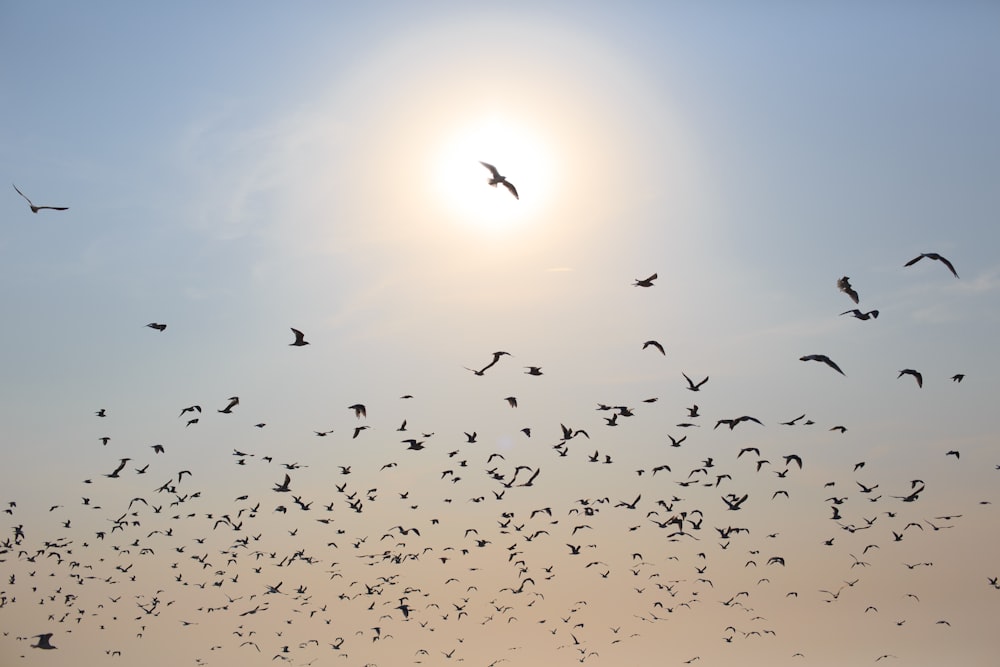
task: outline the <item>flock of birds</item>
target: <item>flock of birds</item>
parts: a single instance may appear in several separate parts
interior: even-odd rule
[[[140,664],[150,657],[140,648],[150,635],[171,638],[211,625],[210,642],[199,648],[196,664],[272,663],[315,664],[402,664],[398,653],[386,662],[383,647],[405,645],[412,664],[447,664],[494,652],[482,665],[526,664],[529,651],[549,650],[549,660],[640,664],[628,647],[652,641],[662,649],[655,664],[693,663],[701,655],[670,656],[666,633],[705,607],[721,608],[726,621],[711,630],[722,645],[766,642],[784,631],[768,622],[767,605],[809,614],[813,604],[852,605],[872,624],[889,601],[874,599],[874,580],[893,567],[919,573],[934,566],[920,556],[928,541],[960,525],[963,514],[927,512],[923,505],[934,480],[917,479],[891,490],[855,477],[864,461],[811,491],[827,498],[810,504],[804,483],[793,480],[811,465],[809,453],[770,451],[763,433],[772,428],[805,428],[816,424],[804,414],[769,427],[770,417],[713,415],[698,432],[711,406],[709,378],[680,372],[678,386],[705,400],[690,406],[630,405],[625,400],[580,407],[582,428],[554,419],[513,430],[531,449],[497,446],[508,434],[483,434],[469,426],[412,429],[403,409],[378,404],[372,413],[390,416],[370,423],[366,403],[348,405],[343,440],[362,439],[388,459],[373,467],[366,458],[340,454],[343,463],[317,470],[325,455],[306,463],[282,460],[286,449],[248,444],[227,453],[230,483],[246,488],[236,499],[213,494],[211,477],[189,463],[201,461],[160,443],[115,454],[29,526],[18,519],[25,509],[11,498],[3,509],[11,523],[0,548],[5,580],[0,591],[0,656],[30,658],[32,650],[79,652],[84,635],[108,657]],[[770,516],[798,493],[801,513],[828,523],[830,537],[815,546],[835,554],[818,590],[794,588],[796,567],[786,527]],[[653,409],[678,414],[677,430],[662,443],[662,458],[628,470],[618,461],[629,454],[613,446],[610,431]],[[178,441],[207,418],[233,420],[244,408],[235,394],[205,412],[199,403],[180,408]],[[505,373],[515,355],[501,350],[468,367],[471,394],[484,376]],[[592,592],[617,590],[616,623],[588,602]],[[602,490],[625,477],[636,496],[621,500]],[[747,493],[748,478],[772,480],[769,499]],[[524,365],[517,382],[544,382],[543,365]],[[494,166],[484,162],[490,185],[518,191]],[[934,259],[959,278],[951,261],[936,253],[922,253],[904,266]],[[822,353],[800,356],[847,376],[837,361]],[[901,644],[887,639],[889,650],[868,656],[870,662],[897,659]],[[339,437],[338,427],[304,430],[305,439]],[[861,299],[846,275],[836,285],[857,306]],[[230,421],[233,429],[267,430],[256,414],[246,423]],[[810,664],[808,651],[787,652],[786,664]],[[575,487],[555,471],[557,465],[574,465]],[[303,331],[291,327],[293,348],[311,345]],[[667,357],[663,343],[647,339],[640,348]],[[865,322],[877,318],[879,310],[842,312]],[[923,373],[907,367],[897,372],[923,387]],[[706,444],[721,426],[733,445]],[[982,586],[1000,591],[997,576],[981,572]],[[94,411],[102,426],[115,418],[114,408]],[[658,273],[633,281],[635,287],[654,288]],[[39,609],[47,620],[39,627],[22,627]],[[37,206],[14,185],[34,213],[68,207]],[[557,493],[566,488],[589,489],[577,498]],[[146,326],[166,336],[167,324],[151,321]],[[499,396],[509,408],[518,409],[517,396]],[[838,423],[827,430],[842,436],[848,428]],[[415,396],[402,394],[403,407]]]

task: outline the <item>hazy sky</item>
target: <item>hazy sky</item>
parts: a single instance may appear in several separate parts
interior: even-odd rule
[[[116,664],[476,664],[797,665],[995,663],[1000,570],[996,405],[1000,392],[1000,188],[1000,6],[992,2],[684,3],[109,3],[0,3],[0,166],[33,204],[69,207],[34,213],[12,187],[0,200],[0,309],[3,539],[0,543],[0,664]],[[496,165],[520,193],[489,187],[481,160]],[[801,356],[828,354],[845,375]],[[845,275],[860,296],[857,306],[836,284]],[[855,308],[880,314],[863,321],[840,313]],[[30,647],[47,632],[56,651]],[[708,381],[694,394],[682,374]],[[311,344],[294,348],[292,326]]]

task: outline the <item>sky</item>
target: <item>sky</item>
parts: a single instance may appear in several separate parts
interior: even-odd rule
[[[1,430],[0,663],[195,665],[265,664],[684,665],[994,664],[1000,608],[996,400],[1000,393],[999,133],[1000,7],[990,2],[775,2],[205,3],[0,3],[0,165],[12,187],[0,198]],[[488,187],[491,163],[518,191]],[[859,298],[837,288],[845,276]]]

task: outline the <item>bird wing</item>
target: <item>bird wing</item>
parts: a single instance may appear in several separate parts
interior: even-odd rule
[[[29,198],[22,192],[19,190],[15,184],[12,184],[12,185],[17,193],[29,203],[29,205],[33,206],[33,204]]]
[[[505,180],[501,182],[510,192],[515,198],[515,199],[519,200],[519,196],[516,189],[514,185],[509,182]]]
[[[482,165],[490,171],[494,179],[500,179],[501,177],[497,169],[492,165],[486,162],[480,161],[481,166]],[[515,195],[516,197],[516,192]]]

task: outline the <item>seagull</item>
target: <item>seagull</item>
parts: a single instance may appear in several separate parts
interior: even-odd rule
[[[957,382],[959,383],[964,379],[965,375],[960,373],[952,376],[951,379],[953,382]]]
[[[161,332],[167,328],[168,325],[155,322],[152,322],[144,326],[150,328],[155,329]]]
[[[859,294],[851,287],[848,276],[844,276],[837,280],[837,286],[839,290],[847,294],[855,304],[859,304]]]
[[[513,184],[507,181],[506,177],[502,176],[494,166],[480,160],[480,163],[491,172],[491,177],[487,183],[495,188],[499,183],[505,186],[515,198],[519,200],[519,196]]]
[[[846,375],[835,362],[825,355],[819,354],[811,354],[800,357],[800,360],[805,361],[819,361],[826,364],[841,374],[846,376]]]
[[[50,642],[53,633],[46,633],[34,636],[38,639],[38,643],[30,645],[32,648],[47,649],[56,649],[57,647],[53,646]]]
[[[957,279],[959,277],[953,265],[949,260],[937,253],[921,253],[920,255],[909,261],[904,264],[904,267],[909,267],[925,257],[929,259],[941,261],[951,272]]]
[[[658,350],[661,354],[665,356],[665,352],[663,347],[658,341],[654,340],[649,340],[644,342],[641,349],[645,349],[651,346]]]
[[[359,403],[348,406],[348,410],[349,409],[353,410],[357,418],[359,419],[366,416],[366,409],[365,405]]]
[[[300,331],[292,327],[291,330],[295,336],[295,342],[288,344],[291,346],[300,346],[309,345],[310,343],[304,340],[304,334]]]
[[[697,383],[693,382],[687,375],[682,372],[683,377],[685,378],[688,384],[688,389],[692,391],[699,391],[701,386],[707,382],[709,378],[708,376],[704,379]]]
[[[236,395],[228,399],[229,403],[224,409],[218,410],[218,412],[228,414],[232,413],[232,408],[239,404],[239,399]]]
[[[653,281],[658,278],[658,274],[654,273],[645,279],[636,279],[632,286],[649,287],[653,286]]]
[[[854,317],[860,320],[865,321],[869,319],[877,319],[879,312],[878,310],[873,310],[863,313],[857,309],[853,309],[844,312],[839,315],[843,315],[850,314]]]
[[[68,207],[44,206],[35,206],[26,195],[18,189],[16,185],[12,184],[16,192],[27,201],[33,213],[36,213],[40,210],[44,209],[61,211],[68,210]],[[50,649],[55,647],[46,647]]]
[[[897,379],[903,376],[904,374],[911,375],[914,377],[917,383],[918,387],[922,387],[922,377],[921,373],[915,370],[911,369],[903,369],[898,373]]]
[[[540,376],[543,375],[541,367],[535,366],[527,366],[526,369],[525,374],[536,376]]]

